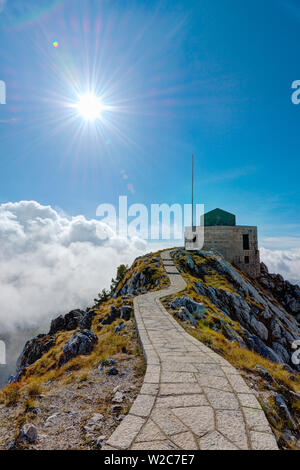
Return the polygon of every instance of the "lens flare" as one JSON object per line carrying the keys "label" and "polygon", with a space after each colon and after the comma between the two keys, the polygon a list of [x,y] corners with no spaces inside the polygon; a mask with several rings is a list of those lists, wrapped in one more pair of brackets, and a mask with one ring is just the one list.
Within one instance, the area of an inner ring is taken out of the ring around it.
{"label": "lens flare", "polygon": [[53,46],[56,48],[58,48],[59,44],[58,41],[53,41]]}

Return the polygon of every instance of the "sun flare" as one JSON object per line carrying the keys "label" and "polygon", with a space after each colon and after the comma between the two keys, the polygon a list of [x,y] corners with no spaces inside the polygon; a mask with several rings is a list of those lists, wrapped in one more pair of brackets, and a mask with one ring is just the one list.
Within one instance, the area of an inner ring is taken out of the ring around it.
{"label": "sun flare", "polygon": [[85,120],[92,121],[101,118],[101,114],[103,110],[103,105],[100,98],[96,96],[91,94],[87,94],[80,97],[79,101],[77,105],[77,109],[79,113]]}

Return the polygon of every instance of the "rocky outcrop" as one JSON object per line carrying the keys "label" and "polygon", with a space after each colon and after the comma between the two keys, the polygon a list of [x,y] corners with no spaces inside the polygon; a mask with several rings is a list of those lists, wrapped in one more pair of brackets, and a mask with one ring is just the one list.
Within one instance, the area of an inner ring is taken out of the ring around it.
{"label": "rocky outcrop", "polygon": [[148,266],[140,272],[134,272],[133,270],[132,276],[128,278],[122,287],[118,288],[114,296],[116,298],[122,295],[126,295],[132,297],[146,292],[154,287],[158,286],[162,279],[167,279],[167,275],[161,275],[159,279],[155,278],[157,271],[156,269]]}
{"label": "rocky outcrop", "polygon": [[24,348],[21,354],[18,359],[17,364],[17,368],[16,377],[12,377],[10,381],[12,382],[22,376],[28,366],[32,364],[42,357],[43,354],[49,351],[54,344],[54,340],[52,336],[44,334],[41,334],[30,340],[26,343]]}
{"label": "rocky outcrop", "polygon": [[50,330],[48,334],[53,335],[61,331],[71,331],[77,328],[87,329],[91,329],[92,320],[95,314],[93,310],[86,312],[79,309],[71,311],[65,315],[61,315],[53,320],[52,319]]}
{"label": "rocky outcrop", "polygon": [[132,315],[133,314],[133,310],[131,306],[125,305],[120,308],[116,308],[113,304],[110,308],[110,312],[105,318],[100,321],[100,324],[104,326],[112,324],[115,320],[119,318],[125,321],[128,321]]}
{"label": "rocky outcrop", "polygon": [[94,345],[98,342],[98,340],[94,333],[88,330],[76,330],[72,335],[67,341],[63,350],[63,354],[60,360],[60,365],[67,362],[74,357],[81,355],[85,355],[90,354],[93,349]]}
{"label": "rocky outcrop", "polygon": [[[193,254],[202,258],[200,263],[195,263],[192,255],[188,254],[180,249],[172,251],[182,272],[188,273],[198,280],[193,285],[195,293],[200,297],[205,299],[205,305],[214,308],[214,318],[219,317],[213,326],[216,331],[222,331],[226,337],[278,364],[285,364],[289,368],[300,371],[300,366],[292,362],[293,348],[293,342],[300,339],[300,325],[297,320],[299,316],[300,286],[293,286],[279,275],[270,275],[266,267],[262,264],[262,276],[258,282],[251,281],[241,274],[219,254],[215,252],[200,251]],[[191,313],[193,309],[188,307],[186,296],[173,300],[173,307],[185,307]],[[238,322],[238,328],[228,324],[225,320],[226,318]],[[213,276],[216,280],[212,286],[207,276]],[[200,318],[206,317],[206,313],[200,312]],[[180,310],[180,317],[184,318],[184,311]]]}

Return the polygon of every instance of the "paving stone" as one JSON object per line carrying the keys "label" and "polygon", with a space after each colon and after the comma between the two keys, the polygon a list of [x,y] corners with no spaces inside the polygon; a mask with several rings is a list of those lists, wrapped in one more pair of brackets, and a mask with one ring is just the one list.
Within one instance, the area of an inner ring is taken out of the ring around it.
{"label": "paving stone", "polygon": [[198,406],[209,405],[209,404],[205,396],[203,394],[191,395],[181,395],[162,397],[158,397],[156,403],[156,407],[170,408],[183,407]]}
{"label": "paving stone", "polygon": [[120,424],[114,432],[107,442],[107,445],[121,449],[125,449],[129,448],[133,441],[136,436],[145,422],[143,418],[131,415],[127,415]]}
{"label": "paving stone", "polygon": [[159,408],[155,408],[151,414],[151,418],[160,428],[164,433],[168,435],[176,434],[185,431],[189,429],[177,419],[174,415],[170,409]]}
{"label": "paving stone", "polygon": [[217,430],[238,447],[244,450],[248,449],[247,437],[246,432],[243,415],[241,411],[231,410],[217,410],[216,413]]}
{"label": "paving stone", "polygon": [[198,450],[198,447],[194,437],[192,433],[190,432],[186,432],[175,435],[172,436],[172,440],[178,447],[178,448],[186,450]]}
{"label": "paving stone", "polygon": [[204,391],[207,396],[210,403],[213,407],[215,409],[227,409],[238,410],[240,407],[239,403],[234,394],[235,393],[225,392],[223,391],[210,388],[205,388],[204,386]]}
{"label": "paving stone", "polygon": [[215,427],[214,412],[212,408],[208,406],[202,406],[198,407],[194,407],[176,408],[172,409],[173,412],[192,432],[198,436],[201,436],[209,431],[213,430]]}
{"label": "paving stone", "polygon": [[155,396],[139,394],[133,404],[130,410],[130,414],[137,415],[137,416],[146,417],[150,415],[150,413],[155,401]]}
{"label": "paving stone", "polygon": [[258,401],[255,395],[253,394],[240,394],[239,392],[238,397],[243,407],[247,407],[261,409],[260,403]]}
{"label": "paving stone", "polygon": [[228,440],[218,432],[214,431],[206,435],[199,440],[199,445],[201,450],[240,450],[233,443]]}
{"label": "paving stone", "polygon": [[200,373],[203,374],[208,374],[214,376],[222,376],[224,377],[225,375],[223,371],[219,365],[215,364],[195,364],[195,365]]}
{"label": "paving stone", "polygon": [[164,383],[184,383],[186,384],[196,382],[196,379],[193,373],[183,372],[162,372],[161,378],[161,382]]}
{"label": "paving stone", "polygon": [[272,434],[252,431],[250,434],[251,446],[253,450],[278,450],[278,446],[275,438]]}
{"label": "paving stone", "polygon": [[221,366],[221,368],[226,375],[240,375],[239,371],[233,367],[231,366]]}
{"label": "paving stone", "polygon": [[148,441],[148,442],[153,441],[164,440],[167,438],[166,437],[154,422],[149,419],[149,420],[142,429],[138,435],[135,442],[139,442]]}
{"label": "paving stone", "polygon": [[271,430],[269,424],[263,411],[263,410],[259,409],[249,408],[243,408],[244,413],[247,425],[248,426],[250,430],[254,431],[263,432],[271,432]]}
{"label": "paving stone", "polygon": [[197,368],[190,363],[186,362],[182,362],[180,363],[173,361],[171,362],[163,362],[162,365],[162,369],[163,373],[166,372],[198,372]]}
{"label": "paving stone", "polygon": [[231,384],[233,389],[238,393],[250,393],[250,390],[243,379],[240,375],[230,375],[229,374],[228,379]]}
{"label": "paving stone", "polygon": [[205,374],[202,375],[198,374],[196,376],[199,384],[202,386],[208,387],[221,390],[223,391],[227,391],[231,392],[232,388],[228,381],[226,377],[212,376]]}
{"label": "paving stone", "polygon": [[144,383],[140,391],[141,394],[156,395],[158,394],[159,388],[159,384],[148,383]]}
{"label": "paving stone", "polygon": [[190,383],[187,388],[186,384],[179,383],[177,384],[161,384],[160,389],[160,396],[170,395],[174,395],[189,394],[187,393],[194,394],[201,393],[202,391],[201,387],[196,383]]}

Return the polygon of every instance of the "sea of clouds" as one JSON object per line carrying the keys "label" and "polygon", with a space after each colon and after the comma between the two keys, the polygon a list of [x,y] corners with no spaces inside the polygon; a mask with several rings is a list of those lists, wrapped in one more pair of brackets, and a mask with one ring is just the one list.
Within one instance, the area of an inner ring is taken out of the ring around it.
{"label": "sea of clouds", "polygon": [[115,276],[117,266],[123,263],[131,264],[135,257],[140,255],[146,251],[146,243],[139,239],[127,240],[119,237],[105,224],[97,220],[88,220],[84,216],[70,217],[58,212],[49,206],[43,206],[34,201],[23,201],[15,203],[0,204],[0,332],[11,331],[17,326],[24,328],[32,328],[45,320],[47,326],[50,318],[75,308],[84,308],[92,304],[93,300],[102,289],[109,287],[111,278]]}

